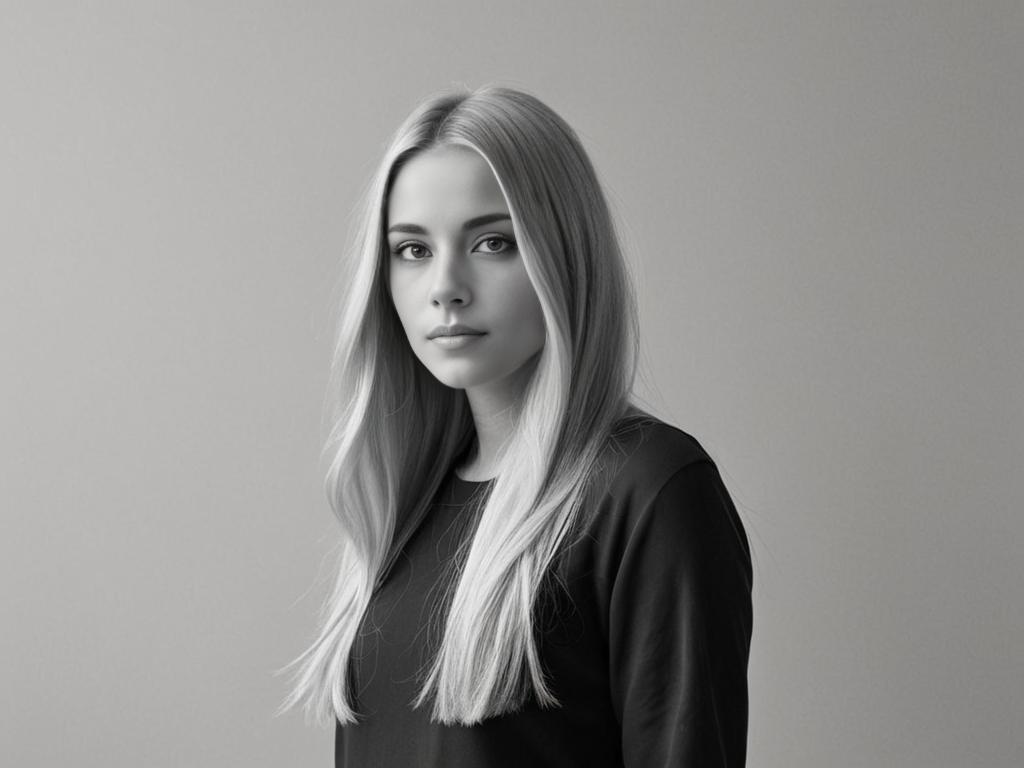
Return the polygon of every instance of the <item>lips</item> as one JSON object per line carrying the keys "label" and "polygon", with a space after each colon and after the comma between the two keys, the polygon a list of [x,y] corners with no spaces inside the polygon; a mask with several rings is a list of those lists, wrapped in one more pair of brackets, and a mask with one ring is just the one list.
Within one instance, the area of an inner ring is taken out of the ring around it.
{"label": "lips", "polygon": [[437,326],[428,334],[428,338],[431,339],[441,336],[479,335],[482,335],[486,332],[464,325],[457,324],[449,326]]}

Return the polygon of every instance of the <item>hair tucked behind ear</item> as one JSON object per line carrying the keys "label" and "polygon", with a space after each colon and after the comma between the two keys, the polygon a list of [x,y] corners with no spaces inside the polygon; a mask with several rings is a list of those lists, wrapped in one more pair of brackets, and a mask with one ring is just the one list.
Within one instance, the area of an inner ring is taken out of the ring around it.
{"label": "hair tucked behind ear", "polygon": [[439,145],[461,145],[474,149],[490,164],[508,203],[521,256],[542,308],[547,338],[522,399],[514,432],[462,563],[445,597],[448,610],[439,648],[427,672],[415,706],[430,703],[435,721],[468,724],[519,708],[530,695],[543,707],[559,703],[544,678],[534,636],[533,612],[543,580],[565,540],[593,483],[615,424],[631,410],[630,398],[637,364],[637,321],[633,291],[608,209],[593,169],[574,131],[546,105],[528,94],[498,86],[446,94],[425,101],[397,131],[368,190],[355,244],[344,270],[349,283],[342,298],[330,379],[330,432],[324,447],[327,495],[340,524],[341,546],[337,581],[323,611],[321,630],[310,648],[293,663],[299,668],[284,709],[300,703],[320,721],[356,722],[349,665],[353,642],[402,521],[418,518],[473,435],[473,420],[464,392],[441,385],[415,358],[388,295],[384,212],[391,178],[410,156]]}

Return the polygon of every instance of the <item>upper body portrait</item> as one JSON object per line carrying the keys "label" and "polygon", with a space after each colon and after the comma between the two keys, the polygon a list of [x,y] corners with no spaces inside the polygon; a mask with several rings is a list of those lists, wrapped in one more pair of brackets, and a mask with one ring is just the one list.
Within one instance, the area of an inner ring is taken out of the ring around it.
{"label": "upper body portrait", "polygon": [[746,761],[747,669],[752,627],[750,551],[742,523],[711,457],[692,436],[644,411],[632,401],[639,343],[636,303],[606,201],[590,162],[573,130],[545,104],[520,90],[488,87],[433,96],[414,111],[395,135],[371,185],[345,276],[332,369],[327,491],[339,525],[340,565],[317,638],[301,658],[288,702],[335,726],[335,766],[738,766]]}

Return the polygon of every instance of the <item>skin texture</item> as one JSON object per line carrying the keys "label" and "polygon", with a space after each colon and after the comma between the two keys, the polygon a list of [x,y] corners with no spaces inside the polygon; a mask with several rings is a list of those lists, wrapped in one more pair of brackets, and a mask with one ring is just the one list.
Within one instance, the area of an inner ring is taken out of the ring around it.
{"label": "skin texture", "polygon": [[[439,147],[417,154],[402,167],[393,183],[387,205],[389,257],[389,286],[392,300],[415,356],[444,385],[465,390],[474,418],[478,441],[459,475],[466,479],[489,479],[513,426],[520,396],[534,368],[546,336],[541,307],[518,250],[511,218],[473,224],[471,220],[496,215],[510,216],[507,202],[487,162],[474,150],[463,147]],[[486,332],[465,347],[450,350],[427,337],[436,326],[458,323]]]}

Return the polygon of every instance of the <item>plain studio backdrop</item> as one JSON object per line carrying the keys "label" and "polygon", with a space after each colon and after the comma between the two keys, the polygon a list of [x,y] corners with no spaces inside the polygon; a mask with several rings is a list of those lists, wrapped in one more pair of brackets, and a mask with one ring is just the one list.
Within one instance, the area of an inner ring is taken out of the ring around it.
{"label": "plain studio backdrop", "polygon": [[535,92],[577,128],[607,187],[639,287],[645,361],[638,391],[651,411],[697,436],[719,463],[753,540],[756,581],[748,764],[759,768],[1024,765],[1024,584],[1020,553],[1024,538],[1024,4],[1008,2],[584,2],[26,2],[3,2],[0,26],[0,504],[0,586],[2,590],[0,764],[7,766],[329,766],[333,734],[274,713],[286,681],[272,675],[311,641],[336,530],[321,486],[320,420],[331,342],[330,296],[355,204],[390,134],[421,97],[454,84],[502,83]]}

